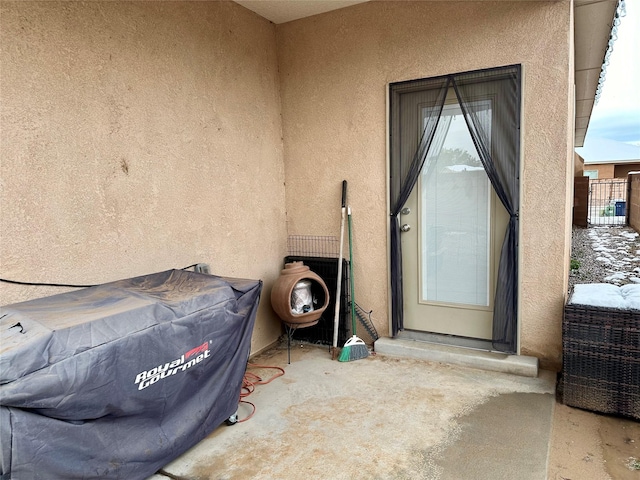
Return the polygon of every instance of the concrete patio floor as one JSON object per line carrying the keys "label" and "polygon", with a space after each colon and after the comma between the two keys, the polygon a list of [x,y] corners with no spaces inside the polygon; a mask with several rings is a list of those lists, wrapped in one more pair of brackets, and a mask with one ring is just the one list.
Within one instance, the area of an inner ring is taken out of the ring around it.
{"label": "concrete patio floor", "polygon": [[[286,374],[266,385],[260,385],[247,399],[258,409],[250,420],[231,426],[223,425],[190,450],[166,466],[149,480],[262,479],[436,479],[445,480],[484,479],[608,479],[603,459],[597,457],[598,432],[592,430],[580,446],[554,430],[554,415],[561,411],[564,431],[575,427],[580,418],[565,419],[574,410],[555,403],[555,373],[540,370],[537,379],[418,360],[378,355],[346,363],[331,360],[328,348],[297,344],[292,346],[291,364],[287,365],[286,346],[272,349],[253,359],[254,363],[284,367]],[[572,476],[567,455],[579,455],[580,476]],[[272,370],[250,367],[265,380],[274,375]],[[241,405],[239,415],[241,420],[251,413],[249,405]],[[584,460],[581,448],[592,450],[588,463]],[[630,429],[625,436],[640,434],[629,421]],[[555,441],[560,443],[555,454],[550,447]],[[580,415],[594,415],[579,411]]]}

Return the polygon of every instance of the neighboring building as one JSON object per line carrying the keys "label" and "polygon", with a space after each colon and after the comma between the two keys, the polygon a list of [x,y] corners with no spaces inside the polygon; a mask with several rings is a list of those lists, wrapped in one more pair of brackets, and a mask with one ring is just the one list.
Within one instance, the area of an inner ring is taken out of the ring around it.
{"label": "neighboring building", "polygon": [[593,180],[600,179],[627,178],[628,172],[640,170],[640,146],[615,141],[607,139],[590,139],[583,148],[577,149],[579,153],[584,159],[584,175]]}
{"label": "neighboring building", "polygon": [[635,171],[640,171],[640,159],[631,159],[627,160],[622,160],[600,161],[596,163],[584,163],[584,175],[594,180],[601,179],[627,178],[629,173]]}
{"label": "neighboring building", "polygon": [[585,228],[588,226],[589,194],[589,178],[584,175],[584,161],[582,157],[576,153],[574,157],[574,184],[573,189],[574,193],[573,204],[573,225]]}
{"label": "neighboring building", "polygon": [[[0,41],[1,274],[3,278],[38,282],[99,283],[206,261],[217,275],[262,279],[266,283],[252,342],[253,353],[268,347],[281,336],[281,324],[269,305],[269,293],[285,258],[288,235],[339,235],[341,181],[347,179],[353,216],[355,281],[358,303],[373,311],[377,329],[385,337],[403,328],[446,335],[461,343],[468,337],[482,338],[497,348],[539,358],[543,367],[558,369],[561,362],[561,327],[570,260],[574,147],[584,140],[617,1],[562,0],[558,1],[428,1],[368,2],[303,18],[270,21],[231,1],[191,2],[1,2]],[[424,174],[421,185],[437,185],[409,199],[423,216],[406,222],[422,235],[396,237],[400,224],[390,220],[401,178],[388,174],[414,154],[424,125],[452,125],[440,148],[451,153],[451,168],[434,168],[443,180]],[[469,144],[468,130],[458,129],[463,107],[475,117],[475,134],[487,147],[486,154],[506,168],[494,189],[477,174],[479,156]],[[59,292],[51,288],[0,284],[0,300],[5,304]],[[456,194],[467,206],[452,210],[451,196],[438,196],[437,187],[456,180],[467,186]],[[392,247],[402,243],[406,274],[403,287]],[[285,13],[310,2],[277,3]],[[508,252],[499,264],[505,232]],[[271,2],[242,2],[253,9]],[[488,126],[499,137],[482,138]],[[507,288],[494,297],[496,282]],[[419,239],[427,239],[424,250],[416,249]],[[430,313],[412,309],[427,305]],[[473,159],[455,152],[464,149]]]}
{"label": "neighboring building", "polygon": [[640,233],[640,173],[634,173],[629,176],[629,180],[630,184],[629,189],[629,196],[627,200],[628,208],[628,224],[638,232]]}
{"label": "neighboring building", "polygon": [[576,153],[574,157],[574,176],[576,177],[580,177],[584,175],[584,160],[581,156]]}

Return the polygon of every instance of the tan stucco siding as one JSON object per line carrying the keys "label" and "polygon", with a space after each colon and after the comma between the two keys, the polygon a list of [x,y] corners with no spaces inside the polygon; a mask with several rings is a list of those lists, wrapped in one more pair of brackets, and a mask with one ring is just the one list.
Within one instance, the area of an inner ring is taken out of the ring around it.
{"label": "tan stucco siding", "polygon": [[[567,124],[566,139],[565,143],[567,163],[568,167],[565,171],[565,226],[564,255],[562,285],[568,286],[570,267],[570,261],[572,245],[572,238],[574,211],[574,181],[576,156],[574,139],[576,130],[575,107],[576,102],[575,73],[574,14],[574,9],[569,7],[569,27],[566,33],[569,47],[569,67],[566,73],[568,90],[566,98],[567,104],[567,113],[566,117]],[[551,359],[544,361],[545,365],[560,370],[562,362],[562,346],[557,344],[552,347],[556,350],[550,355]],[[562,330],[560,322],[550,322],[548,335],[552,338],[562,338]],[[561,310],[561,319],[564,314],[564,305],[567,300],[568,292],[565,288]],[[567,217],[572,220],[566,221]]]}
{"label": "tan stucco siding", "polygon": [[[253,341],[254,352],[274,341],[281,331],[267,298],[286,251],[286,234],[338,235],[341,179],[349,180],[349,202],[353,207],[357,302],[373,312],[379,332],[388,334],[386,147],[386,89],[391,82],[518,63],[524,66],[521,264],[521,349],[554,366],[559,361],[560,341],[558,334],[566,283],[568,202],[571,159],[567,152],[570,81],[570,2],[373,2],[277,26],[231,2],[1,2],[0,54],[1,272],[5,278],[49,282],[97,283],[200,262],[209,263],[216,274],[264,279],[265,289]],[[56,293],[60,290],[0,285],[1,304]]]}
{"label": "tan stucco siding", "polygon": [[587,164],[583,167],[585,171],[598,171],[598,179],[626,179],[627,175],[631,172],[640,170],[640,162],[633,163],[625,162],[616,163],[612,162],[610,163],[602,163],[598,164],[594,163]]}
{"label": "tan stucco siding", "polygon": [[348,179],[354,216],[356,293],[359,303],[373,310],[378,329],[388,334],[386,154],[386,88],[392,82],[518,63],[524,67],[523,155],[521,225],[521,351],[541,357],[543,364],[559,365],[561,340],[558,334],[565,292],[564,271],[567,252],[567,222],[570,217],[567,178],[573,174],[571,156],[567,147],[569,109],[570,29],[570,1],[556,2],[373,2],[277,26],[285,145],[286,196],[289,234],[338,235],[340,180]]}
{"label": "tan stucco siding", "polygon": [[630,195],[627,202],[629,225],[638,232],[640,232],[640,173],[636,173],[628,175],[628,180],[630,183]]}
{"label": "tan stucco siding", "polygon": [[580,176],[580,177],[584,175],[584,159],[576,153],[574,156],[574,176],[577,176],[576,177]]}
{"label": "tan stucco siding", "polygon": [[[268,293],[286,252],[286,233],[279,88],[274,25],[232,2],[2,2],[0,15],[1,201],[0,231],[1,273],[4,278],[37,282],[98,283],[202,262],[209,263],[214,274],[265,280],[265,290],[253,340],[254,351],[274,342],[281,330],[269,306]],[[5,304],[60,292],[60,289],[0,285],[0,302]]]}
{"label": "tan stucco siding", "polygon": [[635,172],[640,171],[640,162],[632,164],[628,164],[616,165],[614,171],[614,177],[618,179],[626,179],[630,172]]}
{"label": "tan stucco siding", "polygon": [[609,179],[614,177],[615,164],[595,164],[585,164],[584,168],[585,172],[588,171],[598,171],[597,179]]}

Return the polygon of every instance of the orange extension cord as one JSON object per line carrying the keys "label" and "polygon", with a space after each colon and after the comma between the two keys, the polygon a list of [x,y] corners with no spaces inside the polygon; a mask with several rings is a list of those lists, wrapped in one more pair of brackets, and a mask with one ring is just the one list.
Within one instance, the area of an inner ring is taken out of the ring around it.
{"label": "orange extension cord", "polygon": [[266,381],[252,372],[246,371],[243,380],[243,384],[241,390],[239,403],[244,403],[250,405],[252,408],[252,412],[245,418],[236,422],[239,423],[244,422],[250,419],[256,412],[256,405],[243,399],[247,397],[255,390],[255,385],[265,385],[277,378],[284,375],[285,373],[284,369],[280,367],[263,365],[248,363],[246,367],[262,368],[278,370],[278,372]]}

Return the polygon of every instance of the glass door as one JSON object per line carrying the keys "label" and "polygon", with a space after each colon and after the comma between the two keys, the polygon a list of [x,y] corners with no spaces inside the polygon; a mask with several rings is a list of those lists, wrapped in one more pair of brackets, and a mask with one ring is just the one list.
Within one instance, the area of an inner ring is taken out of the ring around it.
{"label": "glass door", "polygon": [[[496,197],[477,153],[455,95],[451,95],[444,109],[424,168],[403,212],[401,221],[404,225],[402,237],[403,259],[405,328],[415,330],[485,339],[490,339],[492,334],[493,300],[500,244],[495,238],[502,238],[508,221],[508,215]],[[472,104],[478,115],[486,116],[489,124],[492,113],[490,100],[480,100]],[[418,106],[419,125],[423,126],[428,109]]]}

